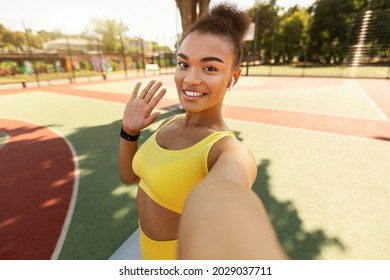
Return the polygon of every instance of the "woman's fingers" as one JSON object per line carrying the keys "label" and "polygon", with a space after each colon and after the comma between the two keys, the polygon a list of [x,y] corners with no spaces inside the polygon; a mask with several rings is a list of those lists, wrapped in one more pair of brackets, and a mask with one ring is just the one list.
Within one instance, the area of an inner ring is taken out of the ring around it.
{"label": "woman's fingers", "polygon": [[153,110],[157,105],[166,93],[166,89],[158,90],[162,87],[162,82],[157,82],[155,80],[151,80],[140,93],[141,83],[139,82],[135,85],[134,89],[128,102],[125,110],[123,119],[131,120],[131,130],[140,130],[148,125],[156,119],[159,114],[158,112],[152,113]]}
{"label": "woman's fingers", "polygon": [[145,123],[146,121],[146,126],[149,126],[160,114],[160,112],[155,112],[152,114],[147,118],[146,117]]}
{"label": "woman's fingers", "polygon": [[165,88],[163,89],[151,100],[149,104],[152,108],[156,107],[156,106],[160,101],[165,94],[166,93],[166,89]]}
{"label": "woman's fingers", "polygon": [[146,103],[149,103],[150,101],[162,85],[162,82],[158,82],[154,84],[153,88],[149,90],[149,91],[146,95],[144,99]]}
{"label": "woman's fingers", "polygon": [[140,99],[144,99],[147,94],[155,83],[155,80],[151,80],[141,92],[141,94],[139,96]]}
{"label": "woman's fingers", "polygon": [[136,98],[138,94],[139,89],[141,85],[141,82],[138,82],[134,88],[131,96],[131,99],[136,99]]}

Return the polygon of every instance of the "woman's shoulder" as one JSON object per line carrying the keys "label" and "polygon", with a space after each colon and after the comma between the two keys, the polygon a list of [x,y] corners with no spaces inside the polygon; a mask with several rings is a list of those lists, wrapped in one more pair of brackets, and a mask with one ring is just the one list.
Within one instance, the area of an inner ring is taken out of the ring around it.
{"label": "woman's shoulder", "polygon": [[213,174],[213,176],[229,178],[229,180],[236,182],[238,185],[250,188],[252,187],[257,175],[257,164],[254,156],[249,147],[234,137],[225,137],[216,143],[211,152],[209,159],[209,174]]}
{"label": "woman's shoulder", "polygon": [[218,140],[217,146],[220,154],[226,153],[237,154],[243,154],[246,156],[252,155],[252,153],[248,146],[247,146],[238,139],[234,133],[235,132],[227,131],[222,132],[228,136],[233,136],[231,137],[223,137],[219,142]]}
{"label": "woman's shoulder", "polygon": [[247,146],[234,136],[234,133],[229,133],[234,137],[229,137],[227,132],[227,137],[223,137],[214,145],[210,151],[209,158],[210,162],[209,163],[211,168],[214,164],[214,163],[222,157],[227,157],[234,158],[238,159],[249,166],[253,165],[256,166],[256,162],[253,155],[252,151]]}

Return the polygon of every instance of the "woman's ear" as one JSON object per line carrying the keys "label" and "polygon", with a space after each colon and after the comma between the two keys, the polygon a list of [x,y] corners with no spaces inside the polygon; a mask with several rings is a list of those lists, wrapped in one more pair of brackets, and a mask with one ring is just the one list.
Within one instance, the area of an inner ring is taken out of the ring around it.
{"label": "woman's ear", "polygon": [[241,69],[237,69],[233,71],[231,80],[228,88],[229,90],[229,92],[232,88],[237,82],[241,74]]}
{"label": "woman's ear", "polygon": [[235,82],[235,80],[234,75],[231,79],[231,80],[228,90],[229,88],[229,92],[231,90]]}

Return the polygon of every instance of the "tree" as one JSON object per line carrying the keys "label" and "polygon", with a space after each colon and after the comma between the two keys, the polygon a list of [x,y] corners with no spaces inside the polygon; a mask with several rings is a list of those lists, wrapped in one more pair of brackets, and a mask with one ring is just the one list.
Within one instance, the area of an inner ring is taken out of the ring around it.
{"label": "tree", "polygon": [[9,31],[5,33],[3,39],[6,43],[7,46],[9,50],[13,50],[15,51],[20,50],[18,51],[23,51],[23,50],[27,44],[26,35],[24,32],[17,31],[15,32]]}
{"label": "tree", "polygon": [[210,0],[176,0],[177,7],[179,8],[180,13],[181,17],[183,34],[185,34],[189,29],[192,24],[204,13],[208,11],[209,7]]}
{"label": "tree", "polygon": [[375,11],[378,10],[382,10],[389,9],[390,7],[390,1],[388,0],[355,0],[354,2],[356,10],[360,12],[362,12],[368,9]]}
{"label": "tree", "polygon": [[[274,1],[270,1],[268,4],[262,3],[257,7],[253,7],[248,11],[253,20],[253,22],[257,22],[257,25],[255,37],[256,42],[252,42],[248,44],[250,49],[254,52],[253,55],[259,55],[262,61],[268,62],[273,59],[273,55],[276,47],[274,43],[277,32],[278,34],[279,23],[280,19],[278,15],[279,8],[274,6]],[[253,50],[253,48],[255,44],[255,49]]]}
{"label": "tree", "polygon": [[369,6],[368,6],[372,13],[367,34],[365,41],[366,45],[365,46],[366,55],[372,58],[376,57],[376,59],[381,58],[378,62],[385,61],[390,61],[390,26],[389,22],[390,14],[390,0],[372,0]]}
{"label": "tree", "polygon": [[349,36],[351,27],[354,20],[354,0],[346,0],[342,1],[336,0],[318,0],[313,7],[314,16],[313,16],[309,32],[310,36],[310,44],[309,49],[312,56],[324,59],[324,62],[329,63],[333,60],[337,62],[341,62],[347,50],[347,46],[349,42]]}
{"label": "tree", "polygon": [[[27,29],[25,32],[17,31],[13,31],[9,30],[0,23],[0,49],[6,49],[9,51],[27,51],[29,43],[33,48],[40,49],[42,48],[42,43],[49,40],[47,37],[42,36],[42,33],[34,34],[31,29]],[[28,41],[26,40],[28,35]],[[49,32],[44,31],[47,33]]]}
{"label": "tree", "polygon": [[59,29],[55,29],[52,31],[41,30],[37,31],[37,36],[39,36],[43,42],[59,39],[64,37],[64,35]]}
{"label": "tree", "polygon": [[120,37],[124,33],[128,31],[128,27],[121,21],[117,22],[117,21],[113,19],[109,19],[101,20],[103,19],[92,18],[91,21],[91,27],[87,28],[87,30],[83,33],[84,37],[91,39],[89,40],[97,39],[99,44],[102,44],[103,50],[106,52],[121,52],[121,44]]}
{"label": "tree", "polygon": [[283,61],[292,62],[292,59],[297,56],[302,57],[305,55],[305,48],[307,41],[307,37],[308,25],[310,16],[307,10],[296,6],[289,9],[282,17],[280,24],[279,35],[278,33],[277,39],[279,50],[279,54],[283,59]]}
{"label": "tree", "polygon": [[7,30],[2,23],[1,25],[0,23],[0,49],[3,49],[5,46],[4,35],[7,31]]}

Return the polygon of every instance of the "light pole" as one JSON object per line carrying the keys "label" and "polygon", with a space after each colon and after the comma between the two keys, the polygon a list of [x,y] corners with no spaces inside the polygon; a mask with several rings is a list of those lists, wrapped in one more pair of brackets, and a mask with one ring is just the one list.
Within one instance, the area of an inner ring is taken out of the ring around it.
{"label": "light pole", "polygon": [[106,76],[104,72],[103,65],[104,67],[103,63],[102,54],[101,45],[101,41],[99,37],[99,34],[96,38],[98,46],[99,63],[99,67],[104,81],[105,79],[106,81]]}
{"label": "light pole", "polygon": [[22,21],[26,36],[27,42],[29,49],[29,51],[31,58],[33,66],[33,68],[35,75],[38,86],[40,86],[40,83],[39,76],[38,72],[36,68],[36,63],[34,59],[33,54],[32,48],[29,36],[28,37],[28,32],[26,27],[24,21]]}
{"label": "light pole", "polygon": [[256,0],[255,3],[255,28],[254,35],[253,50],[253,54],[257,53],[256,52],[257,45],[258,31],[258,17],[259,5],[258,0]]}
{"label": "light pole", "polygon": [[146,72],[145,74],[145,61],[144,46],[144,40],[141,38],[140,37],[141,51],[142,64],[143,70],[143,74],[145,77]]}
{"label": "light pole", "polygon": [[122,55],[124,64],[125,75],[126,79],[128,77],[127,72],[127,62],[126,57],[124,44],[122,34],[123,33],[119,32],[119,36],[121,44]]}
{"label": "light pole", "polygon": [[73,77],[73,79],[77,78],[75,77],[75,73],[74,69],[73,60],[71,52],[71,50],[69,42],[68,35],[66,35],[66,39],[67,49],[70,61],[71,67],[72,76],[72,77],[71,77],[69,79],[71,84],[72,82],[72,78]]}

